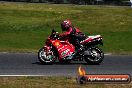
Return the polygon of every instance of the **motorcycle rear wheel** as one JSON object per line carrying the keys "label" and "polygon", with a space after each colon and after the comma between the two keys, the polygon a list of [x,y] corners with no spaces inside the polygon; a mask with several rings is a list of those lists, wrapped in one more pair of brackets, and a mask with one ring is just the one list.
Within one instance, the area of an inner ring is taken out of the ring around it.
{"label": "motorcycle rear wheel", "polygon": [[46,52],[43,47],[39,50],[38,55],[38,57],[39,61],[43,64],[53,64],[55,62],[56,58],[54,54],[52,54],[46,55]]}
{"label": "motorcycle rear wheel", "polygon": [[99,64],[103,61],[104,57],[104,54],[102,50],[98,47],[92,47],[87,50],[90,52],[90,55],[86,56],[84,56],[84,58],[88,65],[89,64]]}

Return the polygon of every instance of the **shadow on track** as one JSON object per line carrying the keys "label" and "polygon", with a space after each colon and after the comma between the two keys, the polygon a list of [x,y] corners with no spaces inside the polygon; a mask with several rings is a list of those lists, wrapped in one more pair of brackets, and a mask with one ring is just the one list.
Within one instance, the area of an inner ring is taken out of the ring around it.
{"label": "shadow on track", "polygon": [[56,65],[101,65],[99,64],[88,64],[84,62],[74,62],[68,63],[60,62],[56,62],[53,64],[43,64],[40,62],[35,62],[31,64],[44,65],[53,65],[51,66]]}

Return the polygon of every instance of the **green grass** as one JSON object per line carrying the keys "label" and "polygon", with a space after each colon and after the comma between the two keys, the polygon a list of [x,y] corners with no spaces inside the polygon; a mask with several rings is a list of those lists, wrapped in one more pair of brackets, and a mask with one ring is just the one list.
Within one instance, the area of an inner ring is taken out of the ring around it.
{"label": "green grass", "polygon": [[64,5],[58,4],[60,5],[54,4],[39,4],[33,3],[35,4],[27,3],[10,3],[4,2],[6,3],[0,3],[0,51],[6,51],[11,52],[9,51],[32,52],[36,52],[40,48],[43,46],[44,42],[50,33],[52,28],[54,27],[55,29],[61,33],[60,24],[61,21],[65,19],[71,19],[71,20],[76,27],[81,28],[79,29],[87,34],[92,35],[94,35],[99,34],[103,36],[104,40],[104,44],[103,49],[106,53],[107,52],[118,54],[132,54],[132,46],[131,48],[132,42],[131,43],[132,37],[132,9],[129,7],[104,6],[86,6],[68,5]]}
{"label": "green grass", "polygon": [[72,77],[0,77],[0,88],[130,88],[132,87],[131,83],[129,84],[89,84],[81,85],[76,82],[76,78]]}

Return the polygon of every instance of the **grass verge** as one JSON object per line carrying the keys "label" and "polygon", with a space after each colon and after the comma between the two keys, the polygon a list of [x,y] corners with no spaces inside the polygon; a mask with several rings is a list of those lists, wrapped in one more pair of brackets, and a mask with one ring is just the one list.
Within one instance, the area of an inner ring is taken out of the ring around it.
{"label": "grass verge", "polygon": [[131,43],[132,37],[131,38],[132,33],[132,24],[131,26],[132,20],[132,11],[130,7],[102,6],[88,6],[68,5],[47,4],[27,3],[16,3],[0,2],[0,51],[5,51],[9,52],[11,51],[16,52],[14,51],[25,52],[36,52],[40,48],[43,46],[44,42],[50,33],[52,28],[54,27],[57,31],[61,32],[60,26],[60,22],[65,19],[71,19],[71,20],[75,26],[79,28],[84,32],[89,35],[94,35],[98,34],[102,35],[104,39],[104,43],[103,50],[106,52],[108,52],[116,54],[132,54],[132,46],[131,48],[132,42]]}
{"label": "grass verge", "polygon": [[0,77],[0,88],[131,88],[132,86],[131,82],[130,84],[89,84],[83,85],[77,84],[76,79],[71,77]]}

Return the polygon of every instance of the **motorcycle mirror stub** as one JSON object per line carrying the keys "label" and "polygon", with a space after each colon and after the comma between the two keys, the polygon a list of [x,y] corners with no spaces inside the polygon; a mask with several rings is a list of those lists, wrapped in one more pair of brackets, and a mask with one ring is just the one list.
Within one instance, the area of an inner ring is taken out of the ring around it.
{"label": "motorcycle mirror stub", "polygon": [[52,34],[56,33],[55,29],[53,27],[52,32]]}

